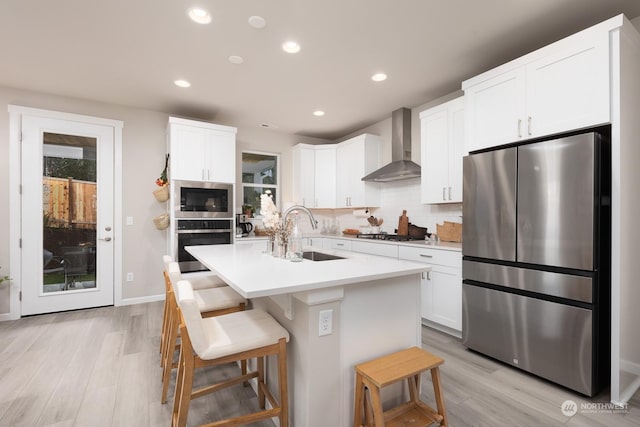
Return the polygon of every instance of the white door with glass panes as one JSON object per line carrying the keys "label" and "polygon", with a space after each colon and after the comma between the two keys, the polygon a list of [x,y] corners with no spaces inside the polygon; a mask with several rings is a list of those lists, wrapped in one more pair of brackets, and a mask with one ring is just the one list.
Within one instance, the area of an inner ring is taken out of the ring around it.
{"label": "white door with glass panes", "polygon": [[87,123],[53,118],[23,115],[22,120],[21,232],[22,246],[21,253],[22,315],[27,315],[109,305],[114,304],[114,239],[118,237],[114,231],[114,126]]}

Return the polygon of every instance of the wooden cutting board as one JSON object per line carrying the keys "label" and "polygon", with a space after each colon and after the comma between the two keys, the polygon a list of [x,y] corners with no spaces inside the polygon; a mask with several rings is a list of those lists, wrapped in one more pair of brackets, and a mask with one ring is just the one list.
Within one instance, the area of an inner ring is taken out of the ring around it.
{"label": "wooden cutting board", "polygon": [[398,229],[397,234],[403,236],[407,236],[408,234],[408,226],[409,222],[408,218],[406,214],[406,210],[402,210],[402,214],[399,218],[398,226],[397,231]]}

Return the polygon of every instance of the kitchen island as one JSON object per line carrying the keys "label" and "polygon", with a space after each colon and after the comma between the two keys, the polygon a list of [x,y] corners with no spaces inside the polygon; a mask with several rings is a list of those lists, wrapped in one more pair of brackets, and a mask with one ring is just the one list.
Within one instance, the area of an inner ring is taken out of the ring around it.
{"label": "kitchen island", "polygon": [[[430,265],[376,256],[337,251],[321,250],[344,258],[325,261],[312,261],[292,262],[263,253],[267,243],[259,242],[251,244],[231,245],[193,246],[186,248],[188,252],[227,282],[232,288],[251,301],[251,306],[266,310],[290,332],[291,338],[288,348],[288,354],[291,425],[297,427],[351,426],[353,421],[354,364],[408,347],[421,345],[420,301],[420,275],[430,270]],[[396,403],[399,390],[389,387],[383,397],[385,402]],[[268,376],[275,374],[275,366],[268,366]]]}

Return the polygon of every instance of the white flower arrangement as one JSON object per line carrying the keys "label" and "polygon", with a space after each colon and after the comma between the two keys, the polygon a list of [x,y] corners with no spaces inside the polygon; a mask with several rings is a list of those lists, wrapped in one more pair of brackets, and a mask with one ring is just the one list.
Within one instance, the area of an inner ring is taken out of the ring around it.
{"label": "white flower arrangement", "polygon": [[269,190],[260,196],[261,204],[261,214],[263,217],[262,221],[268,236],[272,239],[278,238],[280,242],[286,243],[292,227],[292,222],[288,219],[287,224],[283,224],[280,212],[277,209],[273,201]]}
{"label": "white flower arrangement", "polygon": [[261,204],[261,214],[263,217],[263,223],[266,229],[275,230],[280,222],[280,214],[277,209],[272,199],[271,194],[265,193],[260,196]]}

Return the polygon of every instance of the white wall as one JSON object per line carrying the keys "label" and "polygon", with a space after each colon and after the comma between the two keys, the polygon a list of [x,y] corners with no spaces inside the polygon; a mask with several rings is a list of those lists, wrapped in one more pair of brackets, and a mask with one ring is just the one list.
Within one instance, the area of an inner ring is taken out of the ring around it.
{"label": "white wall", "polygon": [[[120,120],[124,121],[123,138],[123,217],[132,216],[135,224],[123,228],[123,275],[133,271],[136,281],[127,283],[122,277],[123,286],[122,295],[124,300],[135,301],[138,297],[141,301],[164,293],[161,257],[166,251],[166,233],[155,228],[151,219],[164,211],[164,206],[155,201],[151,191],[156,189],[155,181],[164,166],[164,157],[166,150],[166,125],[169,114],[64,97],[5,87],[0,87],[0,108],[5,112],[0,114],[0,268],[0,274],[9,274],[9,229],[18,225],[9,224],[9,115],[6,108],[10,104]],[[253,129],[239,128],[237,136],[237,167],[240,171],[240,152],[244,149],[281,153],[282,196],[290,198],[291,167],[290,147],[299,142],[317,143],[327,141],[284,134],[259,128]],[[0,285],[0,314],[9,313],[9,291],[7,282]],[[232,123],[221,123],[232,127]]]}

